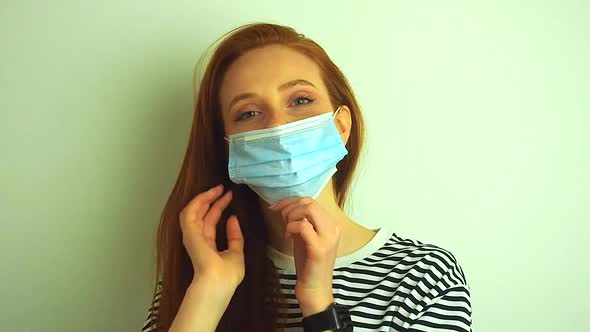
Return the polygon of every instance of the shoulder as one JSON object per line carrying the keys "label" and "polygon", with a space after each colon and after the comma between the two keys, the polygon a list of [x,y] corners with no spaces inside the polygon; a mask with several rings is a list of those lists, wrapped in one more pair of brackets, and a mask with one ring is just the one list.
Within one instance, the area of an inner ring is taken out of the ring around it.
{"label": "shoulder", "polygon": [[394,233],[387,245],[392,255],[401,254],[401,258],[398,265],[406,271],[403,290],[399,292],[401,305],[407,309],[409,320],[405,322],[407,328],[418,330],[426,329],[436,331],[445,330],[449,326],[454,326],[457,331],[470,331],[472,310],[470,288],[461,265],[454,254],[447,249],[437,245],[412,239],[403,238]]}
{"label": "shoulder", "polygon": [[393,269],[411,271],[413,276],[423,278],[427,278],[432,281],[448,278],[449,286],[456,285],[467,285],[467,279],[461,265],[455,255],[449,250],[438,245],[427,243],[414,239],[406,238],[398,235],[394,232],[386,243],[374,254],[390,262]]}
{"label": "shoulder", "polygon": [[401,237],[393,232],[388,241],[375,254],[390,267],[387,280],[397,285],[393,293],[392,302],[396,308],[403,308],[404,318],[403,326],[409,328],[412,324],[433,326],[441,322],[443,315],[448,320],[463,327],[460,331],[468,330],[471,320],[471,308],[470,289],[464,272],[461,265],[455,255],[449,250],[438,245],[422,242],[418,240]]}
{"label": "shoulder", "polygon": [[388,270],[386,278],[387,282],[397,286],[393,290],[393,299],[400,305],[412,308],[411,312],[416,313],[429,306],[442,301],[450,301],[449,305],[461,307],[464,312],[470,311],[470,289],[466,276],[460,263],[454,254],[449,250],[438,245],[404,237],[393,232],[387,241],[383,246],[367,259],[363,265],[369,265],[376,270]]}

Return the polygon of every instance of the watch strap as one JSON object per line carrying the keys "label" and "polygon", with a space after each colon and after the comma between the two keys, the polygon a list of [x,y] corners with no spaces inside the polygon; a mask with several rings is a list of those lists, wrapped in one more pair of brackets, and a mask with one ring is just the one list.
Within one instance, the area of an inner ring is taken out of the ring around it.
{"label": "watch strap", "polygon": [[303,319],[304,332],[319,332],[328,330],[333,331],[337,331],[352,332],[353,325],[351,319],[349,311],[347,307],[333,302],[326,310],[307,317]]}

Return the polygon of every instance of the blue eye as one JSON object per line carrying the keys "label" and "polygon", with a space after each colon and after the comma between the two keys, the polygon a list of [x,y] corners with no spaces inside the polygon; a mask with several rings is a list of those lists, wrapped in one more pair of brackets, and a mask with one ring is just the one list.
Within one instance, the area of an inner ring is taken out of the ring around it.
{"label": "blue eye", "polygon": [[314,98],[308,95],[300,95],[295,98],[295,102],[302,99],[306,99],[309,101],[305,103],[296,103],[296,105],[303,105],[312,103],[314,100]]}
{"label": "blue eye", "polygon": [[242,113],[241,113],[237,120],[235,121],[240,121],[248,119],[251,117],[253,117],[256,113],[260,113],[256,111],[246,111]]}
{"label": "blue eye", "polygon": [[[303,94],[301,94],[296,97],[293,102],[295,106],[300,106],[310,104],[315,100],[315,98],[311,96]],[[243,111],[245,112],[241,112],[235,121],[237,122],[240,121],[244,121],[249,119],[259,114],[261,112],[255,111]],[[299,103],[300,100],[307,100],[307,102],[303,102]]]}

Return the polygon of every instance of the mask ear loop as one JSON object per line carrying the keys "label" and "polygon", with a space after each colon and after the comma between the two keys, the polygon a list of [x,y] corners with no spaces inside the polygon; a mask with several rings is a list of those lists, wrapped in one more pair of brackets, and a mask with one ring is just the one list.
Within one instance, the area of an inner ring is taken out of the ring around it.
{"label": "mask ear loop", "polygon": [[334,113],[332,117],[332,119],[334,119],[339,111],[340,111],[341,107],[342,106],[339,106]]}

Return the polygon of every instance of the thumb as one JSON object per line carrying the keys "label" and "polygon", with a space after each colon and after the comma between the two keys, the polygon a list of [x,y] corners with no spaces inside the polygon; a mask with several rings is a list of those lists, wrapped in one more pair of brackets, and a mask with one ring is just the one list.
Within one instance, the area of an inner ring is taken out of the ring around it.
{"label": "thumb", "polygon": [[240,226],[238,219],[234,214],[228,218],[227,225],[228,250],[238,253],[243,253],[244,241]]}

